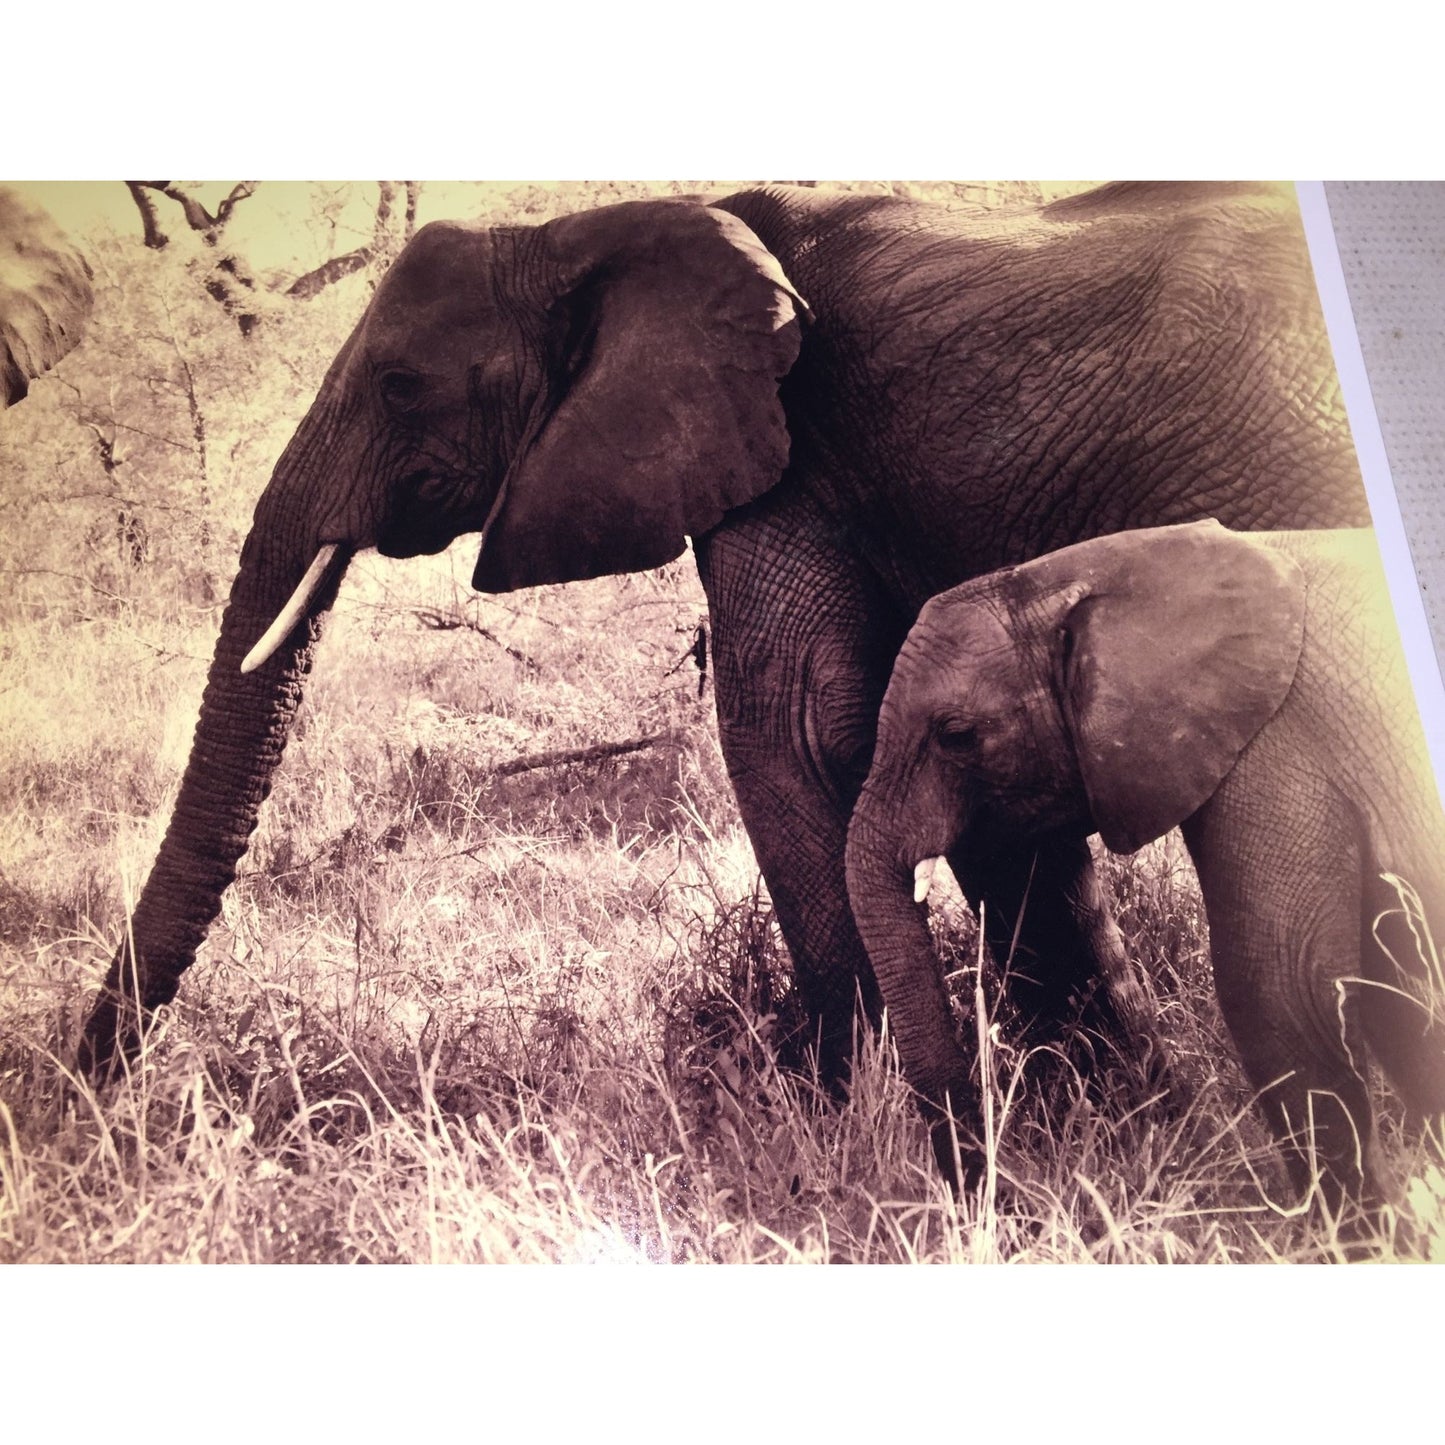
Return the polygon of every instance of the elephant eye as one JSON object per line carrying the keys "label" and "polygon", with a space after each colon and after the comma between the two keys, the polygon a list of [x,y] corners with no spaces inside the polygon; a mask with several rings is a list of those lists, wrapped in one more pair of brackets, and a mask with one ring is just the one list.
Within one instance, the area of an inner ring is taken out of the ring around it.
{"label": "elephant eye", "polygon": [[421,377],[412,371],[400,369],[390,369],[380,374],[378,388],[383,402],[391,409],[401,411],[413,410],[423,400],[425,385]]}
{"label": "elephant eye", "polygon": [[456,480],[431,473],[422,473],[410,479],[417,502],[427,505],[438,505],[448,500],[456,490]]}
{"label": "elephant eye", "polygon": [[976,748],[979,735],[979,729],[976,723],[958,719],[944,719],[938,724],[935,734],[937,743],[941,750],[947,754],[968,754]]}

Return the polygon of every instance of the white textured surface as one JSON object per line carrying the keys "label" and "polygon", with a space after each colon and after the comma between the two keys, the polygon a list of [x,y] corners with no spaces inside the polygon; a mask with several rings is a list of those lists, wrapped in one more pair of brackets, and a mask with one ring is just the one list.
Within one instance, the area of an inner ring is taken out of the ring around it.
{"label": "white textured surface", "polygon": [[1445,658],[1445,182],[1329,182],[1325,190],[1343,272],[1388,461],[1438,656]]}

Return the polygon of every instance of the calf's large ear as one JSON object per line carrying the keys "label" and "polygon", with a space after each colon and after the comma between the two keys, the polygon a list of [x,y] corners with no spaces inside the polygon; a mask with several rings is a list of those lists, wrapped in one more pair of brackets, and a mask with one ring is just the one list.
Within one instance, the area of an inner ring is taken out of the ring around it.
{"label": "calf's large ear", "polygon": [[1115,852],[1131,852],[1182,822],[1209,799],[1249,743],[1282,704],[1293,680],[1303,641],[1305,586],[1299,566],[1284,553],[1212,521],[1109,536],[1066,550],[1080,559],[1067,573],[1073,604],[1064,621],[1063,704],[1095,822],[1106,845]]}
{"label": "calf's large ear", "polygon": [[679,556],[686,536],[710,531],[726,512],[773,487],[788,461],[789,440],[777,386],[797,357],[803,304],[776,260],[738,217],[694,202],[631,202],[563,218],[542,228],[547,260],[560,282],[552,320],[565,337],[547,396],[509,473],[476,569],[474,586],[492,591],[643,569]]}

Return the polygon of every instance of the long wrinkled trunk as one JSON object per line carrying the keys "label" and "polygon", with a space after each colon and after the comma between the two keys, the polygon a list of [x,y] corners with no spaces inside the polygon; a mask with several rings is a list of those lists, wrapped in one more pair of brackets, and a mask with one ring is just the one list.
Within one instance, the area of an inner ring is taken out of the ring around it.
{"label": "long wrinkled trunk", "polygon": [[847,855],[847,882],[855,921],[875,971],[904,1069],[911,1083],[931,1102],[941,1105],[947,1091],[956,1110],[970,1090],[966,1057],[960,1049],[937,955],[927,926],[925,906],[914,901],[914,865],[923,857],[943,852],[942,846],[910,845],[910,839],[926,835],[912,819],[907,826],[871,782],[859,800],[850,826]]}
{"label": "long wrinkled trunk", "polygon": [[955,1190],[970,1191],[983,1175],[987,1160],[976,1134],[980,1118],[980,1102],[969,1055],[959,1043],[939,961],[927,925],[924,905],[914,900],[915,864],[945,852],[944,829],[925,820],[902,817],[902,809],[888,801],[889,790],[870,780],[855,810],[848,834],[847,876],[850,901],[857,926],[876,974],[906,1076],[917,1092],[938,1168]]}
{"label": "long wrinkled trunk", "polygon": [[117,1053],[133,1054],[143,1014],[175,997],[180,978],[220,908],[220,900],[253,831],[297,707],[324,611],[332,604],[349,552],[339,552],[304,620],[270,659],[250,674],[242,674],[241,661],[282,608],[316,553],[316,524],[314,503],[334,462],[319,403],[288,448],[258,505],[217,641],[194,738],[172,819],[87,1027],[78,1062],[89,1073],[105,1068]]}

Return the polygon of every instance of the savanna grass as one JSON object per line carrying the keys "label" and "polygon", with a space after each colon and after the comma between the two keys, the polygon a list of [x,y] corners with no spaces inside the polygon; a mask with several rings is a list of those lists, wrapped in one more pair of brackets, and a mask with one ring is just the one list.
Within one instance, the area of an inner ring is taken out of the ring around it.
{"label": "savanna grass", "polygon": [[[204,953],[130,1075],[98,1096],[66,1067],[85,1009],[160,834],[183,759],[211,618],[164,617],[140,605],[65,631],[41,610],[11,612],[8,674],[26,706],[7,714],[0,1003],[0,1255],[9,1260],[1205,1261],[1342,1258],[1332,1229],[1294,1219],[1275,1150],[1253,1111],[1211,997],[1197,890],[1177,848],[1106,866],[1129,945],[1151,975],[1191,1100],[1171,1112],[1127,1063],[1107,1058],[1092,1089],[1062,1056],[1017,1050],[957,890],[943,889],[936,924],[961,1005],[986,1061],[991,1168],[979,1197],[955,1201],[940,1181],[887,1039],[861,1038],[853,1092],[843,1105],[824,1099],[809,1072],[787,958],[725,782],[710,711],[685,656],[702,603],[690,569],[540,592],[507,607],[465,599],[447,557],[427,566],[359,568],[346,585],[271,803]],[[1439,1147],[1387,1115],[1388,1144],[1411,1188],[1376,1258],[1438,1257],[1441,1250]],[[658,741],[616,758],[497,771],[499,766],[642,737]]]}

